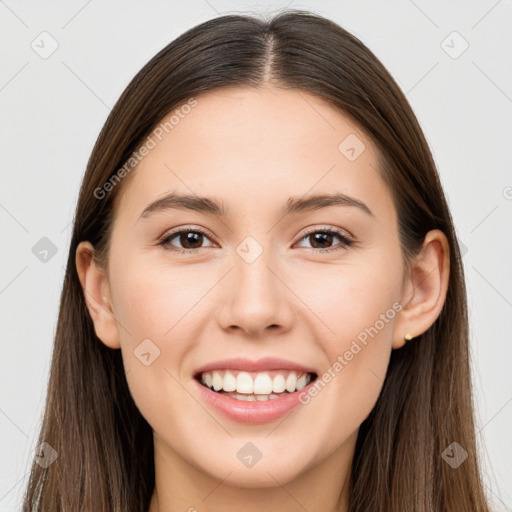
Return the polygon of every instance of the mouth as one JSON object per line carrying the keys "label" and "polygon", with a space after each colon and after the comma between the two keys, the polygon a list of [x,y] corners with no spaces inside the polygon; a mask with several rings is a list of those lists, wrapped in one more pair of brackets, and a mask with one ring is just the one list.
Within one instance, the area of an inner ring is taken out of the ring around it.
{"label": "mouth", "polygon": [[250,371],[234,369],[219,368],[195,373],[194,378],[199,384],[213,392],[238,401],[261,401],[274,400],[297,393],[305,387],[316,380],[319,375],[315,372],[296,370],[282,369],[262,371]]}
{"label": "mouth", "polygon": [[[199,397],[208,407],[229,419],[242,424],[253,425],[276,421],[305,403],[301,397],[313,386],[319,375],[319,370],[289,360],[273,357],[265,357],[258,360],[251,360],[244,358],[235,358],[212,362],[197,369],[193,375]],[[303,409],[303,415],[308,413]]]}

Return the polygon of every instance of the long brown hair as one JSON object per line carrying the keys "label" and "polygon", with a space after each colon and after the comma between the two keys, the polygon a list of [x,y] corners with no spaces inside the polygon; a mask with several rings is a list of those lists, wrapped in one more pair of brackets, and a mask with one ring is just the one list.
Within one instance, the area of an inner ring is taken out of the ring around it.
{"label": "long brown hair", "polygon": [[[39,443],[47,442],[59,455],[46,469],[34,461],[23,510],[144,512],[148,509],[155,482],[152,431],[133,401],[125,377],[120,351],[107,348],[96,336],[75,267],[75,252],[80,241],[89,240],[96,248],[98,261],[105,261],[121,180],[98,200],[98,190],[113,177],[164,117],[198,93],[229,85],[259,87],[269,81],[279,87],[315,93],[355,121],[376,144],[380,153],[379,171],[390,187],[398,214],[400,240],[405,260],[416,253],[429,229],[441,229],[448,238],[451,260],[448,292],[443,309],[431,329],[392,353],[382,391],[372,412],[360,427],[353,463],[350,486],[350,511],[442,511],[459,512],[488,511],[478,462],[469,358],[466,291],[461,256],[451,217],[429,147],[406,98],[379,60],[361,41],[330,20],[303,10],[284,11],[267,20],[247,15],[223,15],[188,30],[153,57],[131,81],[112,110],[100,134],[88,162],[77,205],[61,300],[46,402]],[[455,469],[441,455],[455,441],[468,453],[467,459]]]}

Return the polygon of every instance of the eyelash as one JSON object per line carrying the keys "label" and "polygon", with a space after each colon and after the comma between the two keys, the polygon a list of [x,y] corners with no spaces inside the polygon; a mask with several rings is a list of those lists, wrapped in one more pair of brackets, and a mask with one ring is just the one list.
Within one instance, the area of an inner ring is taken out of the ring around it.
{"label": "eyelash", "polygon": [[[330,234],[335,235],[342,242],[338,245],[330,248],[324,249],[308,248],[315,252],[326,253],[340,250],[349,247],[355,243],[355,241],[347,236],[340,230],[336,228],[322,229],[316,228],[309,231],[300,238],[299,242],[312,235],[317,233]],[[199,233],[211,239],[210,235],[204,231],[198,228],[187,228],[172,232],[165,236],[158,244],[166,250],[174,251],[186,254],[195,253],[201,248],[191,249],[184,249],[170,245],[170,241],[183,233]]]}

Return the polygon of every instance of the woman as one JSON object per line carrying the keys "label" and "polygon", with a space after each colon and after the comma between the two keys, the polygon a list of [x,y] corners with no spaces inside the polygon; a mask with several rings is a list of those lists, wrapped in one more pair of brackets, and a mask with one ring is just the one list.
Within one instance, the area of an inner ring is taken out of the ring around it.
{"label": "woman", "polygon": [[268,21],[241,15],[220,16],[186,32],[149,61],[127,87],[108,118],[91,155],[79,197],[62,296],[45,413],[39,441],[43,451],[54,450],[51,463],[34,462],[24,504],[24,510],[156,511],[195,510],[293,511],[487,511],[475,442],[468,350],[468,322],[463,269],[452,220],[429,148],[408,102],[381,63],[359,40],[328,19],[302,11],[287,11]]}

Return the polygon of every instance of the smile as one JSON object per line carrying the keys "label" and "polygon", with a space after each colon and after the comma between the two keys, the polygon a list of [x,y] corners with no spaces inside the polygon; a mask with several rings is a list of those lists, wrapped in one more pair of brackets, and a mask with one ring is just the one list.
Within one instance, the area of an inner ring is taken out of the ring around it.
{"label": "smile", "polygon": [[285,415],[301,404],[299,394],[307,391],[317,378],[319,374],[313,369],[287,360],[268,357],[255,361],[239,358],[213,362],[200,368],[195,372],[193,381],[201,398],[210,408],[228,418],[239,423],[250,424],[259,424],[274,421]]}
{"label": "smile", "polygon": [[201,373],[199,377],[202,384],[215,392],[226,395],[236,400],[247,401],[263,401],[277,399],[281,395],[293,393],[302,389],[315,378],[316,374],[308,373],[298,373],[294,371],[284,370],[277,370],[265,372],[251,372],[236,370],[215,370]]}

